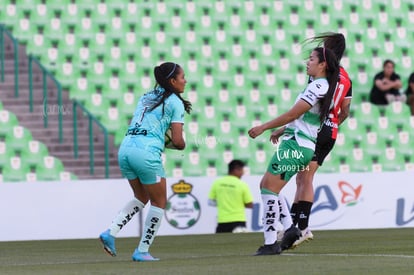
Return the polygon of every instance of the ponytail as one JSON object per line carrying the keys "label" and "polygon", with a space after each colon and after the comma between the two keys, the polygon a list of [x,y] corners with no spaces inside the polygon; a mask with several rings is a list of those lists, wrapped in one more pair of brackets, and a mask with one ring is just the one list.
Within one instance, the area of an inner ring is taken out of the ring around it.
{"label": "ponytail", "polygon": [[333,51],[327,48],[318,47],[314,49],[318,53],[318,57],[320,62],[326,62],[326,76],[329,86],[328,90],[323,99],[321,99],[320,103],[319,118],[322,123],[325,120],[329,113],[331,108],[333,98],[339,78],[339,73],[340,69],[338,60],[335,55]]}
{"label": "ponytail", "polygon": [[180,65],[170,62],[165,62],[158,66],[154,67],[154,76],[156,81],[155,89],[159,86],[163,88],[165,91],[157,102],[151,107],[150,112],[162,104],[162,111],[164,114],[164,105],[165,99],[167,99],[171,94],[175,94],[182,102],[185,110],[189,115],[192,109],[191,102],[182,98],[182,96],[176,91],[172,87],[169,80],[176,77],[179,72]]}
{"label": "ponytail", "polygon": [[342,33],[328,32],[324,32],[312,37],[305,40],[304,44],[313,43],[317,43],[317,46],[324,47],[329,49],[332,50],[338,60],[339,63],[343,55],[346,48],[346,43],[344,35]]}

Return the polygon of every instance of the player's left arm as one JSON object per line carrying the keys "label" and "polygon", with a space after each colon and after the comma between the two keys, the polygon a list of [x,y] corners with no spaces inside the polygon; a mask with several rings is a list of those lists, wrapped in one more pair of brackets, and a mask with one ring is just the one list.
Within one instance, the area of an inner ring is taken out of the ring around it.
{"label": "player's left arm", "polygon": [[171,136],[173,146],[174,144],[174,149],[181,150],[185,149],[186,144],[183,135],[183,123],[173,123],[175,122],[171,123]]}
{"label": "player's left arm", "polygon": [[338,125],[342,124],[347,118],[349,116],[350,108],[352,97],[352,82],[350,79],[349,82],[347,86],[348,90],[344,98],[341,103],[340,111],[338,115]]}
{"label": "player's left arm", "polygon": [[182,103],[179,99],[174,97],[170,99],[172,100],[171,104],[168,104],[168,107],[172,109],[171,112],[171,135],[172,143],[174,147],[174,149],[181,150],[185,149],[186,144],[184,138],[183,130],[184,120],[184,107]]}
{"label": "player's left arm", "polygon": [[341,105],[341,109],[338,116],[338,125],[341,125],[346,119],[349,115],[350,108],[351,102],[351,98],[344,98]]}

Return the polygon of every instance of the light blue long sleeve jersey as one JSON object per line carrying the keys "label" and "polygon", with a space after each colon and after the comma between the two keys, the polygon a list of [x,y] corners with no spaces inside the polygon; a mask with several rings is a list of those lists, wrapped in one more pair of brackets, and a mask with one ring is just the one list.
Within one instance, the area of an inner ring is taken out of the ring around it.
{"label": "light blue long sleeve jersey", "polygon": [[128,131],[134,131],[139,134],[133,135],[126,135],[121,145],[121,146],[132,147],[138,147],[147,151],[161,154],[164,150],[165,138],[165,132],[171,127],[171,123],[175,122],[180,123],[184,123],[184,112],[185,112],[183,103],[176,94],[172,94],[165,100],[164,104],[160,104],[156,109],[150,110],[153,105],[157,102],[165,91],[162,87],[157,87],[157,88],[144,94],[140,99],[138,103],[129,127]]}

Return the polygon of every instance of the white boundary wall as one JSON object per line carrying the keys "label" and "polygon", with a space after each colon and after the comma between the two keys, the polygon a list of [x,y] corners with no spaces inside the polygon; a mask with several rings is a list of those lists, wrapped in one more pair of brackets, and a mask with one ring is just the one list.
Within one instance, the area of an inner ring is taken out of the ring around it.
{"label": "white boundary wall", "polygon": [[[126,180],[97,180],[62,182],[0,183],[0,241],[90,238],[95,238],[106,229],[115,215],[132,196],[132,192]],[[315,202],[312,209],[311,224],[312,230],[356,229],[379,228],[414,227],[414,172],[383,173],[316,174],[315,180]],[[216,225],[216,208],[207,205],[207,197],[213,178],[204,177],[182,179],[193,186],[190,193],[181,195],[173,193],[171,185],[181,180],[173,177],[168,179],[168,193],[170,208],[164,217],[159,233],[161,235],[204,234],[214,233]],[[261,231],[261,201],[259,189],[260,176],[246,176],[242,178],[250,185],[253,194],[255,206],[253,210],[246,210],[248,231]],[[139,215],[138,215],[120,232],[119,237],[129,237],[138,236],[140,231]],[[290,203],[295,190],[294,177],[282,191]]]}

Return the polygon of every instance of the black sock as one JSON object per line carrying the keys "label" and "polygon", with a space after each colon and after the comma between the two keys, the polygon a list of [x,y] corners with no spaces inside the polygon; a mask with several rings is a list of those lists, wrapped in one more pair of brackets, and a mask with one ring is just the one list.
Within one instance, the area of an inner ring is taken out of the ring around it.
{"label": "black sock", "polygon": [[293,203],[291,207],[291,211],[290,212],[292,219],[293,224],[295,227],[298,223],[299,214],[298,209],[298,203]]}
{"label": "black sock", "polygon": [[298,228],[301,230],[303,230],[307,228],[309,224],[309,218],[313,202],[303,201],[299,201],[298,204],[299,217],[298,218]]}

